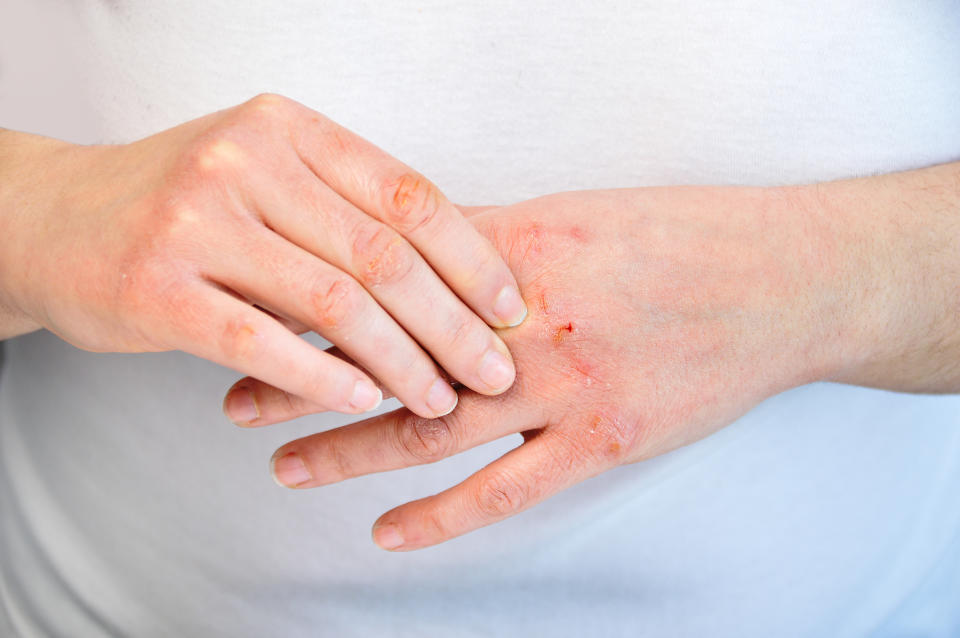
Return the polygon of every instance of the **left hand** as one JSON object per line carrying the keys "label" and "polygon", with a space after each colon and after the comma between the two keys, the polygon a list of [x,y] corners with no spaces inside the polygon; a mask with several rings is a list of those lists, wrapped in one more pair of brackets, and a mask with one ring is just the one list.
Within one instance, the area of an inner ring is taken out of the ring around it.
{"label": "left hand", "polygon": [[[838,247],[829,240],[829,225],[799,202],[805,201],[801,189],[702,188],[683,187],[561,193],[485,212],[471,218],[500,251],[517,277],[531,314],[522,326],[499,331],[516,359],[518,380],[508,392],[492,398],[462,388],[459,408],[445,417],[424,420],[405,409],[293,441],[280,448],[273,457],[275,476],[287,486],[310,489],[360,475],[431,462],[506,435],[521,432],[524,443],[452,488],[388,511],[374,525],[374,540],[385,549],[410,550],[432,545],[513,515],[575,483],[619,465],[647,459],[702,438],[733,421],[764,398],[794,386],[825,377],[837,368],[843,336],[838,329],[845,305]],[[260,382],[253,383],[266,423],[289,419],[311,411],[310,406]]]}

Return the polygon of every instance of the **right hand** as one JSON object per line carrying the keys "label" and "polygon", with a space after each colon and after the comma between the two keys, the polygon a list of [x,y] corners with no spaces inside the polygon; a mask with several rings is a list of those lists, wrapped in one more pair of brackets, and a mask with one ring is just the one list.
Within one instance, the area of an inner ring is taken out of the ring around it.
{"label": "right hand", "polygon": [[182,350],[224,365],[332,410],[356,414],[378,406],[381,394],[366,372],[309,344],[294,334],[309,328],[331,341],[419,415],[430,418],[452,411],[458,398],[429,355],[458,381],[483,394],[500,394],[512,384],[516,372],[506,346],[490,328],[518,324],[527,313],[514,277],[493,247],[429,181],[399,161],[316,112],[281,96],[265,95],[127,145],[82,147],[42,140],[31,160],[0,167],[7,185],[0,187],[0,306],[12,308],[76,346],[93,351],[143,351]]}

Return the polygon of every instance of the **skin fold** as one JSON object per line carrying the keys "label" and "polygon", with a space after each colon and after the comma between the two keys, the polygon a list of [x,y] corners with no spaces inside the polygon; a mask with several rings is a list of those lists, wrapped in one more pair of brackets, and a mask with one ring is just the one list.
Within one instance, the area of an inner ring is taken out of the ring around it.
{"label": "skin fold", "polygon": [[[332,410],[356,414],[377,407],[381,396],[370,374],[421,416],[431,417],[451,411],[458,397],[440,371],[484,394],[500,393],[513,382],[514,368],[509,350],[489,326],[517,325],[527,315],[513,275],[495,250],[427,178],[320,114],[282,96],[262,95],[235,107],[217,112],[127,145],[85,147],[11,131],[0,133],[0,339],[43,327],[86,350],[132,352],[180,349],[270,382]],[[295,336],[288,328],[314,330],[342,348],[353,361],[332,357]],[[256,419],[256,408],[240,394],[229,406],[238,423]]]}
{"label": "skin fold", "polygon": [[[827,184],[785,188],[697,187],[631,189],[562,193],[476,214],[470,219],[495,244],[516,274],[531,313],[524,325],[499,332],[517,361],[517,383],[499,397],[484,397],[463,388],[458,409],[439,419],[423,419],[405,409],[289,442],[271,459],[275,478],[292,488],[312,488],[360,475],[431,462],[506,435],[521,432],[525,442],[458,485],[386,512],[374,525],[374,540],[385,549],[408,550],[432,545],[515,514],[573,484],[621,464],[647,459],[705,437],[736,419],[766,397],[815,380],[832,380],[910,391],[955,391],[958,387],[954,273],[956,234],[947,240],[928,228],[938,219],[949,226],[960,212],[955,164],[910,173]],[[244,387],[255,394],[269,424],[313,411],[310,405],[251,378]],[[940,286],[918,290],[918,281],[930,281],[930,268],[938,268]]]}

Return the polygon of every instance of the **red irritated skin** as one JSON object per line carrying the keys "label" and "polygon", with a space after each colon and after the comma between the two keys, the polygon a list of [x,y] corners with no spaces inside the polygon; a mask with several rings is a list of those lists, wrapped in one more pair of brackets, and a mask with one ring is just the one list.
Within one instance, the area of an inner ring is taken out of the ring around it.
{"label": "red irritated skin", "polygon": [[[499,331],[517,361],[517,382],[503,395],[488,397],[462,388],[459,408],[440,419],[423,419],[405,409],[287,443],[272,458],[275,479],[293,488],[315,487],[360,475],[431,462],[512,433],[522,433],[525,442],[447,491],[399,506],[380,517],[373,529],[374,540],[385,549],[410,550],[435,544],[515,514],[569,486],[618,465],[650,458],[709,435],[775,392],[820,379],[909,392],[960,392],[960,223],[960,161],[907,172],[805,186],[778,188],[663,188],[561,193],[497,209],[465,211],[515,271],[531,315],[521,326]],[[251,379],[243,380],[261,407],[258,425],[278,422],[321,409],[304,399]]]}
{"label": "red irritated skin", "polygon": [[[838,315],[848,303],[837,287],[839,254],[821,217],[802,206],[798,189],[728,188],[629,189],[562,193],[480,213],[470,218],[506,258],[520,285],[531,315],[521,326],[498,331],[518,365],[516,383],[504,394],[490,398],[462,388],[458,409],[438,419],[423,419],[405,409],[287,443],[272,458],[277,481],[295,488],[316,487],[360,475],[431,462],[506,435],[520,432],[526,441],[459,484],[435,495],[403,505],[383,515],[374,526],[374,540],[385,549],[412,550],[435,544],[520,512],[566,487],[619,465],[650,458],[704,437],[726,425],[771,394],[830,375],[839,357]],[[276,421],[309,411],[267,385],[252,382],[262,410]]]}

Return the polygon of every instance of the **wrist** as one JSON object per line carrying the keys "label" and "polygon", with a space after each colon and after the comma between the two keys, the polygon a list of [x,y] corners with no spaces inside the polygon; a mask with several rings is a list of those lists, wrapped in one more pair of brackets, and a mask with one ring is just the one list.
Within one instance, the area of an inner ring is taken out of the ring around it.
{"label": "wrist", "polygon": [[824,290],[834,308],[824,337],[829,345],[823,379],[902,391],[943,391],[955,389],[958,379],[943,370],[952,367],[960,352],[956,316],[956,285],[960,279],[960,244],[956,227],[960,214],[960,198],[956,167],[940,166],[923,170],[799,187],[801,200],[808,202],[807,211],[819,221],[824,252],[832,254],[832,281],[825,279]]}
{"label": "wrist", "polygon": [[36,266],[45,254],[45,247],[33,238],[39,235],[34,230],[43,226],[42,219],[49,219],[48,213],[57,208],[55,203],[63,185],[56,168],[59,164],[58,155],[76,146],[59,140],[8,130],[0,130],[0,340],[40,329],[42,325],[28,309],[29,292],[37,287]]}
{"label": "wrist", "polygon": [[850,335],[860,333],[856,318],[850,316],[852,286],[848,288],[848,246],[843,227],[826,206],[820,185],[781,186],[758,189],[761,195],[750,217],[752,238],[769,257],[767,265],[761,269],[762,278],[755,286],[765,291],[766,312],[773,318],[766,346],[769,371],[780,370],[773,377],[773,391],[779,391],[809,383],[832,379],[859,356]]}

